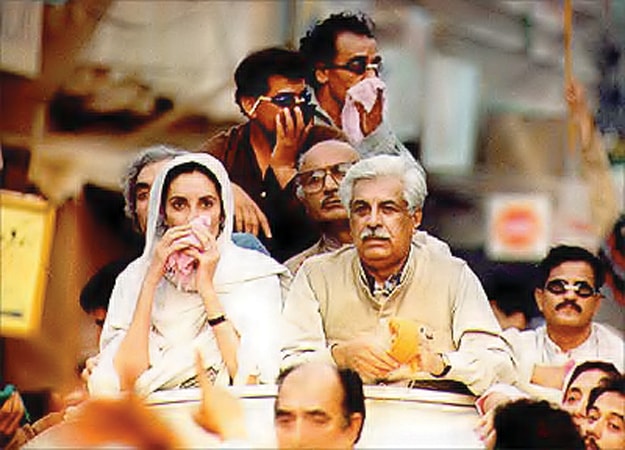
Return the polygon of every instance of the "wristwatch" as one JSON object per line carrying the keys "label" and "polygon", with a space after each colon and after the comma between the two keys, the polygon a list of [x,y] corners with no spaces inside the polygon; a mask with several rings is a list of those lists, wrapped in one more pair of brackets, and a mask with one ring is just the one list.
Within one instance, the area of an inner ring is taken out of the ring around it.
{"label": "wristwatch", "polygon": [[452,367],[450,363],[449,359],[445,353],[437,353],[437,354],[441,359],[444,365],[443,369],[440,373],[436,374],[431,373],[432,377],[439,378],[443,377],[448,374]]}

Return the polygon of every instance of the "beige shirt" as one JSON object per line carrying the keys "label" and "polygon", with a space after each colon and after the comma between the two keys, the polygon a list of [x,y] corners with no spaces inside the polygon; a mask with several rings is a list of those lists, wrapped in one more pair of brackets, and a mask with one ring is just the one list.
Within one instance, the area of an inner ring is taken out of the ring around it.
{"label": "beige shirt", "polygon": [[[434,351],[447,353],[452,368],[444,378],[463,382],[477,395],[496,382],[514,382],[516,377],[510,350],[500,335],[501,330],[492,312],[478,279],[465,262],[446,254],[413,244],[409,257],[398,285],[388,298],[374,298],[364,280],[362,268],[355,248],[349,245],[329,254],[311,257],[304,262],[297,274],[285,302],[284,317],[283,365],[287,366],[312,359],[320,359],[333,362],[329,349],[332,344],[349,340],[365,333],[376,333],[390,317],[396,316],[410,319],[426,324],[433,336],[431,347]],[[419,374],[419,378],[429,378],[429,374]]]}

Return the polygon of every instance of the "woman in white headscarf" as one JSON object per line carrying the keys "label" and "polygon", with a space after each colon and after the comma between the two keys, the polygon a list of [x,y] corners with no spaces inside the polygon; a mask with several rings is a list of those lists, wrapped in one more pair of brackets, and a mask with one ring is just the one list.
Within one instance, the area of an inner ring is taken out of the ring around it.
{"label": "woman in white headscarf", "polygon": [[200,351],[209,377],[217,384],[260,382],[273,383],[279,369],[279,326],[281,302],[280,277],[289,276],[286,268],[259,252],[238,247],[231,242],[234,206],[231,185],[225,170],[218,160],[206,154],[188,154],[174,159],[165,166],[151,188],[145,249],[142,256],[129,265],[116,281],[100,342],[99,362],[89,379],[89,389],[92,394],[110,394],[125,390],[132,390],[145,395],[157,390],[195,386],[195,366],[195,352]]}

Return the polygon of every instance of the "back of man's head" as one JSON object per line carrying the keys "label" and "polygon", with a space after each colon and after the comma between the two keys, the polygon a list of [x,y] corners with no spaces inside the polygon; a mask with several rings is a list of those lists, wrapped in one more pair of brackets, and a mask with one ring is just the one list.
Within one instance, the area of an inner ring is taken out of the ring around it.
{"label": "back of man's head", "polygon": [[332,62],[336,55],[336,46],[335,48],[336,37],[343,32],[349,32],[358,35],[374,38],[374,23],[365,13],[353,13],[344,11],[340,13],[330,15],[329,17],[322,21],[318,21],[300,40],[300,52],[306,61],[307,67],[307,82],[315,89],[318,83],[315,77],[314,72],[315,67],[321,64],[328,64]]}
{"label": "back of man's head", "polygon": [[575,426],[570,415],[566,412],[551,405],[546,401],[538,401],[526,399],[521,399],[504,405],[496,410],[494,421],[494,426],[496,433],[495,449],[560,449],[581,450],[585,448],[584,443]]}
{"label": "back of man's head", "polygon": [[297,80],[304,79],[306,74],[306,67],[303,59],[298,52],[278,47],[271,47],[251,53],[240,62],[235,71],[234,77],[236,88],[235,97],[236,103],[240,106],[240,101],[242,97],[256,97],[266,94],[269,89],[269,78],[274,75],[281,76],[290,80]]}
{"label": "back of man's head", "polygon": [[584,248],[576,246],[560,245],[552,248],[544,259],[539,263],[536,287],[542,289],[549,278],[551,271],[562,264],[568,262],[585,262],[592,268],[594,276],[595,288],[599,288],[603,285],[605,277],[604,268],[599,258]]}

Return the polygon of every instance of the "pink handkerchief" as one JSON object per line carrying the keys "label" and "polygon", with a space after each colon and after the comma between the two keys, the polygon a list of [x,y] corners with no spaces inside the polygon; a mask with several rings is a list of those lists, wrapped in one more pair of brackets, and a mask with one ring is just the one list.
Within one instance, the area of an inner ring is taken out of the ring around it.
{"label": "pink handkerchief", "polygon": [[[168,258],[165,265],[165,270],[168,277],[174,284],[179,289],[187,291],[193,289],[192,282],[196,264],[194,258],[184,253],[184,250],[173,252]],[[209,217],[205,216],[198,216],[190,222],[193,229],[202,228],[208,230],[211,222]],[[188,243],[191,246],[195,246],[202,247],[201,243],[195,233],[180,239],[180,242]]]}
{"label": "pink handkerchief", "polygon": [[385,95],[386,85],[379,77],[371,77],[364,79],[350,88],[347,92],[341,118],[343,131],[345,132],[353,145],[358,145],[364,138],[360,125],[360,120],[358,111],[355,105],[356,102],[362,104],[366,112],[370,112],[374,105],[378,94],[378,90],[382,90],[383,112],[385,105]]}

